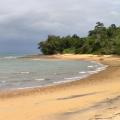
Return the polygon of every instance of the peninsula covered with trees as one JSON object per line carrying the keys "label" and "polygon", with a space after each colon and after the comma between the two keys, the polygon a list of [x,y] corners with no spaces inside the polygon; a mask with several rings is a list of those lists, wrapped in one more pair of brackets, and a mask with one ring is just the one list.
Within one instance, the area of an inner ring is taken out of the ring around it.
{"label": "peninsula covered with trees", "polygon": [[103,23],[99,22],[97,22],[95,27],[94,28],[94,29],[89,31],[88,36],[84,37],[79,37],[79,36],[75,34],[71,36],[59,37],[61,36],[49,35],[47,39],[47,40],[40,42],[38,47],[42,52],[43,54],[47,55],[58,54],[58,53],[62,54],[66,53],[83,54],[103,54],[107,55],[112,54],[120,55],[120,27],[118,27],[114,24],[110,25],[109,27],[105,27]]}

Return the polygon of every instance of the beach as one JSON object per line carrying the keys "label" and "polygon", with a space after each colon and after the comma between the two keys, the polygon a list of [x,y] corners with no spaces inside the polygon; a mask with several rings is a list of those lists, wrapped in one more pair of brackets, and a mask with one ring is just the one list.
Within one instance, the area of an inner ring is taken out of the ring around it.
{"label": "beach", "polygon": [[108,66],[106,69],[81,80],[67,83],[63,83],[59,85],[50,86],[41,88],[23,89],[14,91],[10,91],[0,92],[0,120],[55,120],[120,120],[120,65],[120,57],[118,56],[106,55],[79,55],[65,54],[67,55],[62,55],[44,56],[34,55],[25,57],[25,59],[31,59],[35,60],[44,59],[54,59],[75,60],[79,60],[94,61],[99,62]]}

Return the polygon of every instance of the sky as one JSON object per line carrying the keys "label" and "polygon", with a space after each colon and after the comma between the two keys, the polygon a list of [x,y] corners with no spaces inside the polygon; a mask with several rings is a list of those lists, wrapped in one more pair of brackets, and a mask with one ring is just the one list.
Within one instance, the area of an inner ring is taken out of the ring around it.
{"label": "sky", "polygon": [[64,36],[68,35],[77,34],[80,36],[84,36],[87,35],[88,31],[94,27],[96,22],[100,21],[101,22],[102,22],[107,26],[113,23],[114,23],[119,26],[120,24],[120,0],[0,0],[0,53],[38,53],[39,51],[37,48],[37,44],[38,42],[46,39],[48,35],[59,35]]}

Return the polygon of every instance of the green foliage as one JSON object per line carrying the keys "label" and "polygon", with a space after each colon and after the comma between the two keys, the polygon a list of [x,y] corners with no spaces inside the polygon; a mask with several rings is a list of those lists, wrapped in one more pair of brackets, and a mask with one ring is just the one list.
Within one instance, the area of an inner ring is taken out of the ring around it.
{"label": "green foliage", "polygon": [[120,27],[118,27],[114,24],[110,25],[109,27],[105,27],[103,23],[99,22],[97,22],[96,25],[93,30],[90,30],[87,37],[80,38],[80,37],[75,34],[73,36],[69,36],[63,37],[51,35],[49,36],[48,37],[46,41],[43,41],[38,44],[39,47],[38,47],[43,53],[44,54],[48,55],[50,54],[54,54],[61,53],[59,54],[66,53],[83,54],[116,54],[120,55]]}
{"label": "green foliage", "polygon": [[66,48],[68,49],[64,49],[63,52],[65,54],[69,54],[70,53],[74,54],[75,52],[75,48]]}

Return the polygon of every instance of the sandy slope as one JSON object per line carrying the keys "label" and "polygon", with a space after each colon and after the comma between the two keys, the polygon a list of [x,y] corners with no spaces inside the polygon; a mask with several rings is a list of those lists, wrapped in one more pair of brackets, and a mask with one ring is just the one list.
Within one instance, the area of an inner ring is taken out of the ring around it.
{"label": "sandy slope", "polygon": [[[28,90],[23,90],[15,91],[11,93],[10,92],[0,93],[0,120],[120,120],[120,58],[116,56],[104,56],[82,55],[55,55],[53,56],[48,56],[44,58],[48,58],[69,59],[75,59],[80,60],[78,59],[91,60],[95,60],[103,63],[109,65],[109,67],[105,70],[97,74],[90,76],[90,77],[83,80],[69,83],[61,85],[50,87],[39,89],[39,88]],[[34,58],[33,59],[37,60],[42,58],[38,56],[34,56]]]}

